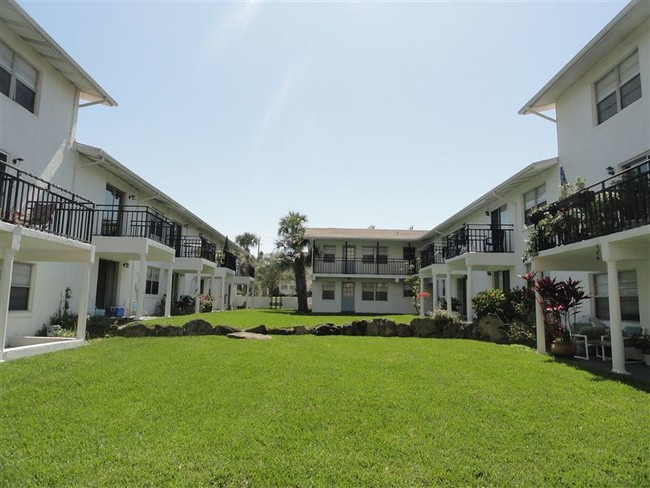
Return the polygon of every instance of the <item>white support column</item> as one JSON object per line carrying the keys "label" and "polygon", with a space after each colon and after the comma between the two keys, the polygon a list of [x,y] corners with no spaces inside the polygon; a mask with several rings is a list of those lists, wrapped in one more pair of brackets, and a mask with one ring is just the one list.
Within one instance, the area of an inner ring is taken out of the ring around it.
{"label": "white support column", "polygon": [[79,307],[76,330],[76,339],[84,340],[86,336],[86,328],[88,312],[90,280],[94,257],[90,258],[89,262],[83,264],[82,270]]}
{"label": "white support column", "polygon": [[[424,307],[424,297],[421,296],[419,299],[419,306],[420,304],[419,311],[419,315],[423,318],[425,314]],[[424,283],[424,278],[420,277],[420,287],[419,285],[420,292],[424,292],[425,281]]]}
{"label": "white support column", "polygon": [[222,277],[221,282],[221,311],[224,311],[225,309],[225,292],[226,294],[225,285],[225,277]]}
{"label": "white support column", "polygon": [[14,256],[16,251],[12,250],[2,252],[3,256],[0,280],[0,363],[4,358],[4,351],[6,342],[8,325],[8,315],[9,299],[11,287],[11,281],[13,270]]}
{"label": "white support column", "polygon": [[4,361],[4,352],[6,343],[8,326],[8,311],[14,260],[16,252],[20,249],[21,238],[22,232],[20,227],[16,227],[12,233],[11,244],[10,248],[2,250],[2,264],[0,278],[0,362]]}
{"label": "white support column", "polygon": [[173,262],[169,262],[167,269],[167,274],[165,300],[165,304],[164,317],[170,317],[171,315],[172,291],[173,275]]}
{"label": "white support column", "polygon": [[629,374],[625,369],[625,357],[624,346],[621,323],[621,314],[619,284],[617,265],[616,260],[607,260],[607,269],[609,300],[610,324],[610,329],[612,356],[612,372],[620,374]]}
{"label": "white support column", "polygon": [[198,269],[196,273],[196,279],[195,302],[195,308],[194,312],[197,314],[200,313],[200,309],[201,287],[201,269]]}
{"label": "white support column", "polygon": [[216,309],[216,297],[217,299],[216,290],[216,268],[214,268],[213,271],[211,278],[211,285],[210,289],[212,302],[212,307],[211,311],[214,312]]}
{"label": "white support column", "polygon": [[143,252],[140,257],[139,264],[139,272],[137,284],[136,305],[136,320],[142,319],[144,315],[144,299],[145,295],[146,285],[147,265],[146,256]]}
{"label": "white support column", "polygon": [[472,294],[472,267],[468,265],[467,269],[466,290],[466,307],[467,321],[472,323],[473,317]]}
{"label": "white support column", "polygon": [[452,284],[451,274],[448,270],[446,277],[445,290],[447,309],[447,311],[450,315],[453,311],[452,302],[452,292],[451,294]]}
{"label": "white support column", "polygon": [[544,313],[541,302],[542,298],[539,292],[535,292],[535,314],[536,334],[537,352],[541,354],[546,354],[546,339],[545,330]]}

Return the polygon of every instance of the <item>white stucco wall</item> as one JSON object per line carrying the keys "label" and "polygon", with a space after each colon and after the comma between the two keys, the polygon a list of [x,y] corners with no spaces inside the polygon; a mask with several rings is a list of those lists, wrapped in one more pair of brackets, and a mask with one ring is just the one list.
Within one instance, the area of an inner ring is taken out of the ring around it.
{"label": "white stucco wall", "polygon": [[[609,165],[619,170],[618,165],[650,149],[650,40],[647,22],[620,44],[559,98],[556,105],[559,158],[569,181],[574,181],[576,176],[583,176],[587,178],[587,186],[607,177],[606,169]],[[597,124],[594,88],[596,82],[633,52],[638,47],[642,89],[642,97],[601,124]]]}
{"label": "white stucco wall", "polygon": [[[373,314],[411,314],[416,312],[413,306],[412,297],[403,297],[403,279],[396,283],[394,279],[390,280],[385,280],[373,278],[359,278],[343,279],[319,278],[312,282],[312,311],[316,313],[341,313],[342,282],[354,282],[355,286],[355,296],[354,313]],[[386,283],[388,292],[388,301],[368,301],[362,300],[362,283],[378,283],[376,282]],[[322,300],[322,283],[326,281],[331,281],[335,282],[335,300]]]}

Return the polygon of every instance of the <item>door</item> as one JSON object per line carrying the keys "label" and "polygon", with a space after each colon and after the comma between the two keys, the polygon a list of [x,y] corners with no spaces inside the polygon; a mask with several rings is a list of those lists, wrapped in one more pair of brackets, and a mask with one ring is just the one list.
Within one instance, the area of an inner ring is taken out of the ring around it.
{"label": "door", "polygon": [[342,288],[342,293],[341,312],[355,312],[355,284],[352,282],[344,282]]}
{"label": "door", "polygon": [[344,274],[356,274],[355,250],[355,246],[347,246],[347,245],[343,247],[344,263]]}
{"label": "door", "polygon": [[119,263],[102,259],[99,259],[98,268],[97,288],[95,302],[95,307],[99,309],[105,309],[108,307],[117,305],[117,289],[118,267]]}
{"label": "door", "polygon": [[496,209],[491,212],[491,223],[490,228],[491,230],[486,251],[489,252],[504,252],[504,239],[505,237],[503,229],[501,227],[503,216],[506,210],[506,205]]}
{"label": "door", "polygon": [[125,194],[121,191],[109,184],[106,185],[104,204],[106,206],[102,213],[101,235],[106,236],[118,236],[123,235],[122,224],[123,205],[124,205]]}
{"label": "door", "polygon": [[467,277],[462,277],[457,280],[457,295],[459,302],[459,308],[458,312],[463,316],[467,315],[466,314],[467,306]]}

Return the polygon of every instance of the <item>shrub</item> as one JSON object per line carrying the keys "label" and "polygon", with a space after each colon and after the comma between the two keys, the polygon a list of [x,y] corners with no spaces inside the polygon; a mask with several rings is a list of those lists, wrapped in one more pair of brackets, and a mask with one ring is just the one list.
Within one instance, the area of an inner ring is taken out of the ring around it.
{"label": "shrub", "polygon": [[498,289],[491,289],[478,293],[472,300],[473,308],[479,318],[488,315],[493,315],[502,318],[504,315],[506,300],[504,292]]}
{"label": "shrub", "polygon": [[114,319],[110,317],[92,316],[88,318],[86,326],[86,336],[91,339],[104,337],[109,336],[112,327],[114,323]]}

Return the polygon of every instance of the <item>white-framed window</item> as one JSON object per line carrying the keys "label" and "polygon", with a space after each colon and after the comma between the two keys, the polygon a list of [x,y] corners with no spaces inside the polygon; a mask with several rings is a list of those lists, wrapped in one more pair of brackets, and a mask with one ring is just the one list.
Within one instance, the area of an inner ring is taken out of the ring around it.
{"label": "white-framed window", "polygon": [[4,43],[0,41],[0,92],[13,100],[31,112],[35,112],[36,92],[38,74],[37,70],[18,55]]}
{"label": "white-framed window", "polygon": [[146,287],[145,294],[158,295],[159,291],[160,273],[160,268],[149,266],[147,268]]}
{"label": "white-framed window", "polygon": [[[627,321],[640,321],[638,289],[636,271],[631,269],[630,271],[622,271],[618,272],[621,313],[621,319]],[[610,320],[608,280],[606,273],[594,275],[594,296],[595,314],[598,319],[606,320]]]}
{"label": "white-framed window", "polygon": [[335,255],[336,247],[333,245],[324,245],[323,248],[323,262],[328,262],[332,263],[335,262]]}
{"label": "white-framed window", "polygon": [[384,283],[362,282],[362,301],[388,301],[388,285]]}
{"label": "white-framed window", "polygon": [[597,123],[600,124],[631,104],[642,97],[638,49],[629,56],[595,83],[595,98],[597,119]]}
{"label": "white-framed window", "polygon": [[388,299],[388,285],[385,283],[376,283],[375,288],[375,300],[378,301],[387,301]]}
{"label": "white-framed window", "polygon": [[11,278],[9,304],[8,310],[13,311],[25,311],[29,310],[29,302],[31,287],[32,271],[33,265],[24,263],[18,263],[16,261],[13,265],[12,280]]}
{"label": "white-framed window", "polygon": [[386,264],[388,261],[388,247],[384,246],[362,246],[362,258],[364,263],[371,263]]}
{"label": "white-framed window", "polygon": [[362,285],[362,298],[361,296],[362,301],[374,301],[374,283],[368,282],[363,282]]}
{"label": "white-framed window", "polygon": [[322,300],[334,300],[335,298],[335,283],[333,282],[323,282],[322,285]]}
{"label": "white-framed window", "polygon": [[546,205],[547,201],[546,191],[546,187],[545,183],[529,191],[524,194],[524,218],[526,225],[530,225],[530,216],[541,206]]}
{"label": "white-framed window", "polygon": [[415,296],[415,293],[407,283],[404,283],[403,286],[403,297],[411,297]]}

